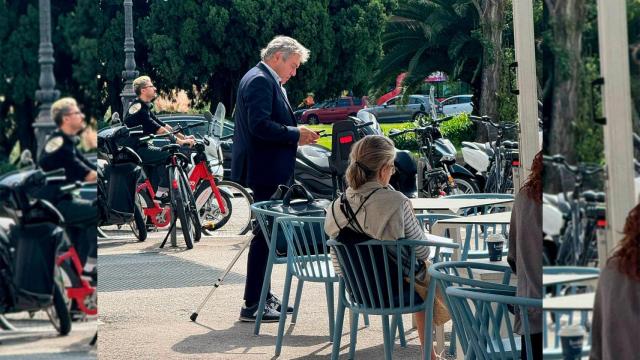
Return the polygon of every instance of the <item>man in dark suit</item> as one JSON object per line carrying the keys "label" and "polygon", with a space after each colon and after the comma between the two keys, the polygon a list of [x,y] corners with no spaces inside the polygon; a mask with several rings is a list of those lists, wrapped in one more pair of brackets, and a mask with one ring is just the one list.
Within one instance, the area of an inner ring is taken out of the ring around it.
{"label": "man in dark suit", "polygon": [[[280,184],[291,185],[293,178],[296,152],[297,146],[315,143],[319,137],[317,133],[303,126],[298,127],[283,85],[292,77],[296,75],[297,68],[308,60],[309,50],[290,37],[276,36],[261,52],[261,62],[245,74],[239,84],[235,114],[235,130],[233,142],[232,165],[232,180],[252,189],[255,202],[268,200]],[[249,250],[244,298],[245,302],[240,315],[241,321],[255,321],[256,317],[261,314],[263,322],[275,322],[279,320],[280,301],[269,292],[266,309],[257,309],[266,267],[268,252],[267,242],[260,231],[252,240]]]}

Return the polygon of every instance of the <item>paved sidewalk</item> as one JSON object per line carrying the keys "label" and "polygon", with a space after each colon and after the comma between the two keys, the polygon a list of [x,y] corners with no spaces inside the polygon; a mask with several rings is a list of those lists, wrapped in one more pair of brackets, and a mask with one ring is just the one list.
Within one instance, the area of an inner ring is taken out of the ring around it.
{"label": "paved sidewalk", "polygon": [[[239,250],[246,236],[218,236],[205,237],[190,250],[186,250],[182,237],[178,237],[178,248],[157,248],[166,232],[152,232],[146,242],[137,242],[125,232],[107,232],[115,238],[99,240],[99,289],[100,317],[98,348],[100,359],[269,359],[274,357],[277,323],[263,324],[260,336],[253,336],[253,323],[238,322],[243,293],[247,258],[246,251],[201,312],[195,324],[188,318],[208,293],[215,281]],[[328,322],[324,285],[309,283],[304,287],[298,321],[293,327],[288,321],[281,359],[329,359],[331,351],[328,335]],[[358,332],[357,357],[376,359],[383,355],[381,323],[379,318],[371,317],[371,327],[365,329],[362,323]],[[394,359],[416,359],[420,357],[419,341],[415,329],[407,333],[408,348],[401,348],[398,341],[394,349]],[[284,282],[285,265],[274,266],[272,284],[275,294],[281,295]],[[349,342],[348,320],[344,322],[341,358],[346,358]],[[411,322],[410,316],[404,316],[404,323],[408,326]],[[292,289],[297,285],[294,278]]]}

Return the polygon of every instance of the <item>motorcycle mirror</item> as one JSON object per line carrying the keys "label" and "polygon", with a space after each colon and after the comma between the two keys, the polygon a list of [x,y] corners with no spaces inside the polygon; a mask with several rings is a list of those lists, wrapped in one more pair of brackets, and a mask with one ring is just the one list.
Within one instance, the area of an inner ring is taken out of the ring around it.
{"label": "motorcycle mirror", "polygon": [[114,112],[112,115],[110,122],[112,124],[117,124],[121,123],[120,118],[118,112]]}
{"label": "motorcycle mirror", "polygon": [[203,114],[204,117],[207,122],[212,122],[213,120],[213,116],[210,111],[204,111]]}
{"label": "motorcycle mirror", "polygon": [[21,153],[20,158],[20,164],[23,165],[31,165],[34,163],[31,151],[28,149],[26,149]]}
{"label": "motorcycle mirror", "polygon": [[396,134],[400,132],[400,130],[396,129],[391,129],[389,132],[389,134],[393,135]]}

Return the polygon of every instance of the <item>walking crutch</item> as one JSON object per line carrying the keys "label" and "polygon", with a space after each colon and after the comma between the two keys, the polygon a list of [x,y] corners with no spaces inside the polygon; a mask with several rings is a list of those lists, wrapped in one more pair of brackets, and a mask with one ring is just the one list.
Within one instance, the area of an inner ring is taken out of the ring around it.
{"label": "walking crutch", "polygon": [[199,306],[196,311],[192,313],[190,317],[191,321],[195,322],[197,318],[199,313],[217,288],[221,285],[223,281],[226,276],[230,271],[244,251],[250,244],[253,239],[253,236],[250,236],[245,242],[240,250],[222,274],[217,280],[213,287],[204,300]]}

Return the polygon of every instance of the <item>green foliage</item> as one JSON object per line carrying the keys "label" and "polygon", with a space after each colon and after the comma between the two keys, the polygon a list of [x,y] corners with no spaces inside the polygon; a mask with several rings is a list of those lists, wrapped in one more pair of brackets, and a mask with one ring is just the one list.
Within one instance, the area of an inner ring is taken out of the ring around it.
{"label": "green foliage", "polygon": [[478,13],[469,0],[405,0],[400,3],[399,7],[394,13],[394,19],[388,23],[383,39],[385,54],[372,79],[372,86],[380,93],[385,92],[387,84],[391,83],[399,73],[407,70],[408,74],[404,82],[409,93],[421,86],[424,78],[435,71],[443,71],[449,75],[451,79],[458,80],[473,84],[479,81],[483,45],[480,38]]}
{"label": "green foliage", "polygon": [[467,114],[462,113],[457,115],[450,120],[443,122],[440,126],[440,130],[444,138],[448,138],[458,149],[460,147],[462,141],[469,141],[473,139],[475,132],[473,122],[469,118]]}

